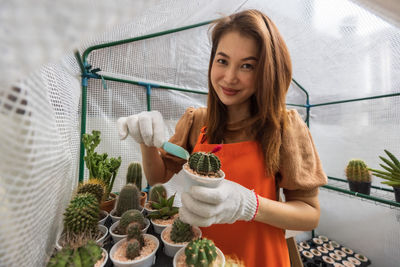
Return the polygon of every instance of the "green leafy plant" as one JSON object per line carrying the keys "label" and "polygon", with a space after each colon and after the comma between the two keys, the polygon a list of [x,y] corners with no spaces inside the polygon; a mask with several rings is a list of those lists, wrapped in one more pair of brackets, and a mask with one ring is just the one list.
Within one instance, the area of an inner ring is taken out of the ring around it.
{"label": "green leafy plant", "polygon": [[390,159],[380,156],[378,157],[384,162],[381,164],[379,164],[385,171],[369,168],[369,169],[373,174],[375,176],[387,180],[380,183],[385,184],[395,187],[400,187],[400,163],[398,159],[390,152],[388,150],[384,150],[384,151]]}
{"label": "green leafy plant", "polygon": [[142,186],[142,168],[140,163],[138,162],[133,162],[129,164],[127,173],[126,178],[126,182],[127,184],[132,183],[136,185],[139,190],[141,190]]}
{"label": "green leafy plant", "polygon": [[217,250],[214,243],[210,240],[205,238],[200,238],[190,242],[185,248],[186,262],[188,266],[193,266],[198,267],[209,266],[217,257]]}
{"label": "green leafy plant", "polygon": [[148,214],[148,218],[153,219],[168,219],[179,212],[179,208],[175,207],[173,207],[174,197],[175,199],[175,194],[168,198],[162,197],[161,196],[159,204],[158,202],[151,202],[152,208],[156,210],[157,211],[153,211]]}
{"label": "green leafy plant", "polygon": [[194,237],[194,233],[191,225],[183,222],[178,218],[176,218],[173,223],[170,236],[172,241],[176,243],[187,242],[191,241]]}
{"label": "green leafy plant", "polygon": [[221,167],[221,163],[219,159],[216,155],[211,152],[196,152],[192,154],[191,154],[188,160],[188,162],[190,169],[191,169],[199,174],[204,175],[216,175],[220,169]]}
{"label": "green leafy plant", "polygon": [[352,159],[354,160],[350,160],[347,166],[345,171],[347,179],[350,181],[357,182],[371,182],[371,174],[366,164],[363,160],[357,159]]}
{"label": "green leafy plant", "polygon": [[117,201],[115,215],[120,217],[123,213],[129,210],[133,209],[137,210],[141,210],[140,203],[140,192],[138,188],[137,188],[135,184],[126,184],[121,190]]}
{"label": "green leafy plant", "polygon": [[115,158],[108,158],[108,153],[98,154],[95,150],[101,141],[100,136],[100,131],[93,130],[91,134],[84,134],[82,138],[83,143],[86,151],[86,155],[84,158],[87,167],[89,171],[89,180],[95,178],[102,180],[106,186],[106,190],[102,200],[108,200],[111,191],[119,168],[121,164],[121,157]]}
{"label": "green leafy plant", "polygon": [[166,188],[161,184],[159,183],[154,185],[150,188],[149,195],[149,201],[151,202],[160,203],[160,198],[165,198],[167,197],[167,193]]}

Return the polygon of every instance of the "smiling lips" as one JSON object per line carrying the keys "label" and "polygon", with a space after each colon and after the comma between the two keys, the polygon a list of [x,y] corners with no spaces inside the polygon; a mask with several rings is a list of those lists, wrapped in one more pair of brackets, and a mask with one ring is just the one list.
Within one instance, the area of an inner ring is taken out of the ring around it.
{"label": "smiling lips", "polygon": [[232,96],[237,94],[237,92],[238,94],[240,90],[236,90],[231,88],[222,87],[221,85],[222,90],[225,95]]}

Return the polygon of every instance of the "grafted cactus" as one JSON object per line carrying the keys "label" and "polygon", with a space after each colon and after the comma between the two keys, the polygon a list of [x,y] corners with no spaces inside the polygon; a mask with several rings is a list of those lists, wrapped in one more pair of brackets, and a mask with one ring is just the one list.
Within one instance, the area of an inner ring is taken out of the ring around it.
{"label": "grafted cactus", "polygon": [[217,251],[213,241],[205,238],[200,238],[190,242],[185,248],[186,262],[188,266],[203,267],[208,267],[217,257]]}
{"label": "grafted cactus", "polygon": [[132,209],[141,210],[140,203],[140,192],[136,185],[132,184],[127,184],[122,188],[117,201],[115,215],[119,217],[126,211]]}
{"label": "grafted cactus", "polygon": [[349,181],[358,182],[371,182],[371,174],[366,164],[363,160],[355,159],[351,160],[350,160],[346,168],[346,176]]}
{"label": "grafted cactus", "polygon": [[156,184],[152,186],[149,192],[149,201],[158,203],[160,202],[160,198],[166,198],[167,196],[167,192],[165,187],[161,184]]}
{"label": "grafted cactus", "polygon": [[105,184],[101,180],[94,178],[93,179],[89,179],[89,180],[83,183],[78,186],[77,194],[86,193],[90,193],[94,195],[100,204],[103,197],[105,190]]}
{"label": "grafted cactus", "polygon": [[81,234],[91,234],[96,232],[98,227],[99,213],[99,205],[98,201],[95,196],[89,193],[82,194],[77,194],[71,201],[64,214],[64,228],[67,234],[67,235],[72,234],[78,235]]}
{"label": "grafted cactus", "polygon": [[187,242],[191,241],[194,237],[194,233],[191,225],[183,222],[178,218],[176,219],[175,219],[172,225],[171,235],[171,240],[176,243]]}
{"label": "grafted cactus", "polygon": [[118,230],[120,234],[124,234],[123,235],[127,233],[127,229],[130,223],[131,224],[132,222],[136,222],[140,225],[140,229],[143,229],[145,225],[144,217],[142,213],[140,211],[133,209],[131,210],[129,210],[122,214],[121,218],[118,225]]}
{"label": "grafted cactus", "polygon": [[206,152],[196,152],[192,154],[191,155],[188,160],[189,167],[194,171],[202,175],[216,175],[220,169],[221,167],[221,163],[219,159],[215,154]]}
{"label": "grafted cactus", "polygon": [[64,248],[60,251],[48,262],[47,267],[71,266],[92,267],[94,266],[96,262],[102,258],[102,249],[93,241],[89,241],[86,245],[74,249],[70,248]]}
{"label": "grafted cactus", "polygon": [[127,184],[131,183],[136,185],[139,190],[143,189],[142,188],[142,168],[140,163],[138,162],[133,162],[129,165],[126,178],[126,182]]}

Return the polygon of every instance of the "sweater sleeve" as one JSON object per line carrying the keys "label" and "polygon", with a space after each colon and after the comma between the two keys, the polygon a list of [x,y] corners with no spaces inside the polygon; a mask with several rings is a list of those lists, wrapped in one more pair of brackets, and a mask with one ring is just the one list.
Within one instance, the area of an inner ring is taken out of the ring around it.
{"label": "sweater sleeve", "polygon": [[321,162],[311,135],[309,129],[296,110],[288,110],[288,121],[287,128],[282,134],[282,143],[280,151],[280,160],[278,177],[278,185],[282,188],[286,198],[287,199],[298,196],[314,196],[318,194],[318,187],[327,183],[327,177],[324,171],[323,171]]}
{"label": "sweater sleeve", "polygon": [[[168,141],[182,147],[186,149],[190,153],[192,152],[194,147],[196,143],[202,127],[205,126],[206,114],[206,108],[200,108],[188,107],[182,117],[179,120],[176,125],[174,135]],[[164,150],[160,148],[159,150],[163,161],[166,167],[166,177],[169,179],[173,174],[178,173],[181,169],[186,160],[179,158],[168,153]]]}

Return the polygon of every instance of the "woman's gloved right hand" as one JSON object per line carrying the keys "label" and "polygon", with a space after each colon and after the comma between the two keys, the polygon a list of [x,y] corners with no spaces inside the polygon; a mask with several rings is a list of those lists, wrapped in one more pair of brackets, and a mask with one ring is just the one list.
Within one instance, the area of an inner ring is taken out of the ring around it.
{"label": "woman's gloved right hand", "polygon": [[121,117],[117,120],[117,124],[119,135],[121,140],[125,140],[128,134],[139,144],[144,144],[150,147],[161,147],[166,140],[165,135],[165,130],[163,118],[160,112],[156,111],[147,111],[126,117]]}

